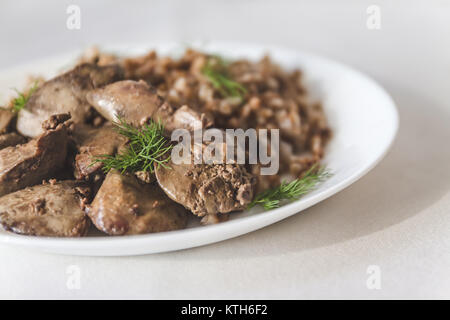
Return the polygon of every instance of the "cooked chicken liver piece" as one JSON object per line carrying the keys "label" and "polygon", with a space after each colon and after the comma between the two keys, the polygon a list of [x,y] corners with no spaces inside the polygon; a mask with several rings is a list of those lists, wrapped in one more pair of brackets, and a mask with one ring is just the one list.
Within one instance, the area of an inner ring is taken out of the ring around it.
{"label": "cooked chicken liver piece", "polygon": [[220,221],[221,217],[208,217],[208,215],[214,215],[223,214],[235,211],[244,210],[248,204],[252,201],[255,183],[253,176],[248,173],[244,166],[236,164],[174,164],[171,160],[166,167],[160,166],[156,171],[156,177],[159,184],[166,194],[173,200],[181,204],[198,216],[205,217],[202,222],[207,223],[211,221]]}
{"label": "cooked chicken liver piece", "polygon": [[66,159],[68,142],[69,138],[66,125],[62,123],[71,117],[67,114],[51,116],[50,119],[43,122],[44,133],[37,138],[33,139],[27,143],[15,146],[8,147],[0,150],[0,196],[23,188],[41,183],[45,179],[52,177],[63,167]]}
{"label": "cooked chicken liver piece", "polygon": [[107,175],[90,208],[88,208],[88,214],[92,221],[99,230],[111,235],[120,235],[141,234],[174,230],[184,228],[187,223],[188,213],[183,207],[169,199],[159,187],[157,184],[141,184],[135,176],[130,174],[122,174],[115,170],[111,170]]}
{"label": "cooked chicken liver piece", "polygon": [[0,135],[0,150],[7,147],[25,143],[26,141],[26,139],[22,136],[14,132],[9,132],[11,133],[7,133]]}
{"label": "cooked chicken liver piece", "polygon": [[9,132],[10,126],[11,128],[11,123],[15,116],[15,115],[11,110],[3,108],[0,107],[0,134],[6,133]]}
{"label": "cooked chicken liver piece", "polygon": [[195,130],[208,127],[212,125],[212,120],[208,118],[205,114],[196,112],[187,106],[183,106],[179,109],[175,110],[157,94],[155,88],[151,87],[144,81],[139,81],[125,80],[113,83],[104,87],[90,91],[87,95],[87,99],[96,110],[107,119],[111,121],[117,121],[118,117],[135,126],[143,125],[151,119],[155,121],[161,121],[169,133],[175,129],[184,128],[192,131]]}
{"label": "cooked chicken liver piece", "polygon": [[79,130],[75,129],[74,134],[78,131],[82,131],[82,135],[75,135],[75,139],[78,145],[79,152],[75,158],[75,172],[74,174],[77,179],[84,179],[88,180],[98,173],[103,166],[101,162],[93,164],[93,159],[101,155],[113,155],[117,153],[118,149],[126,143],[127,139],[118,133],[115,129],[112,124],[109,123],[99,128],[94,128],[85,126]]}
{"label": "cooked chicken liver piece", "polygon": [[51,115],[70,112],[74,123],[83,122],[89,114],[90,106],[85,97],[88,91],[115,81],[122,79],[123,75],[122,68],[117,65],[103,66],[98,66],[94,64],[80,64],[72,70],[46,82],[35,91],[30,97],[24,108],[19,112],[17,122],[17,129],[23,136],[35,137],[42,133],[41,123]]}
{"label": "cooked chicken liver piece", "polygon": [[77,191],[81,189],[85,192],[87,187],[85,184],[73,181],[63,181],[43,184],[30,187],[5,195],[0,198],[0,225],[3,229],[26,235],[61,237],[76,237],[85,235],[89,227],[90,223],[88,218],[82,209],[83,196]]}

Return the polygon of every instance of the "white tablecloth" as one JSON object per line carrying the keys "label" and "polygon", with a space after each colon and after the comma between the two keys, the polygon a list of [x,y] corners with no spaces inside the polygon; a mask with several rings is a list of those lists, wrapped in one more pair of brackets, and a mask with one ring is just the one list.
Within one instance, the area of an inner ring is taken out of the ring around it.
{"label": "white tablecloth", "polygon": [[[205,1],[139,2],[125,1],[115,5],[108,1],[1,1],[0,6],[0,69],[30,60],[65,52],[96,43],[141,42],[159,40],[187,41],[197,39],[235,40],[277,44],[322,54],[349,64],[371,75],[391,93],[399,108],[401,120],[399,135],[390,153],[373,171],[346,190],[302,213],[256,232],[216,244],[178,252],[135,257],[98,258],[51,255],[0,245],[0,298],[450,298],[450,3],[445,1],[377,1],[381,14],[381,30],[368,30],[367,23],[369,1],[233,1]],[[81,30],[66,29],[66,7],[73,2],[81,8]],[[380,288],[374,289],[371,281],[379,270]],[[80,275],[80,282],[72,283],[73,269]]]}

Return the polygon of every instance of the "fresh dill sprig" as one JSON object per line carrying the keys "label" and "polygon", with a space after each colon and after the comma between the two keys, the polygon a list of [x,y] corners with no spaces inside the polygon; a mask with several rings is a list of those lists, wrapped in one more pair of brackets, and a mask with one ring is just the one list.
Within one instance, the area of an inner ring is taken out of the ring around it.
{"label": "fresh dill sprig", "polygon": [[13,90],[16,91],[18,96],[12,100],[12,108],[13,112],[18,112],[24,108],[33,93],[37,90],[38,86],[38,82],[36,81],[35,81],[32,87],[26,93],[20,92],[16,89]]}
{"label": "fresh dill sprig", "polygon": [[12,108],[13,112],[18,112],[24,108],[30,97],[37,89],[38,88],[37,81],[33,84],[33,86],[27,91],[29,92],[23,93],[19,92],[17,89],[13,89],[17,92],[18,95],[19,96],[12,100]]}
{"label": "fresh dill sprig", "polygon": [[207,59],[206,65],[203,67],[202,72],[208,79],[216,90],[224,97],[238,97],[242,99],[247,92],[247,90],[244,86],[237,82],[231,79],[227,72],[226,65],[225,61],[221,58],[217,56],[212,56]]}
{"label": "fresh dill sprig", "polygon": [[311,191],[316,187],[318,183],[323,181],[331,175],[324,167],[318,167],[318,165],[314,165],[302,177],[292,181],[293,182],[282,182],[280,186],[265,191],[256,196],[253,201],[249,204],[248,208],[251,208],[257,205],[262,205],[266,211],[268,210],[280,207],[280,200],[294,200],[299,198],[305,194]]}
{"label": "fresh dill sprig", "polygon": [[125,150],[115,155],[100,155],[93,159],[92,165],[99,162],[103,163],[103,171],[106,173],[113,169],[119,170],[122,174],[126,171],[133,172],[141,171],[153,173],[155,163],[158,168],[160,165],[165,167],[170,158],[167,154],[173,147],[163,135],[164,127],[160,122],[151,121],[140,128],[137,128],[129,124],[123,119],[119,117],[119,121],[114,123],[119,133],[129,139],[128,145]]}

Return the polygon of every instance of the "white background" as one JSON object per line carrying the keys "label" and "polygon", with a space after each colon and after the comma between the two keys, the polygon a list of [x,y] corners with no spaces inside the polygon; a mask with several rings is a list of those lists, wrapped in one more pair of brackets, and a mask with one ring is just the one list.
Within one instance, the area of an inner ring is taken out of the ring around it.
{"label": "white background", "polygon": [[[51,255],[0,245],[0,298],[300,298],[450,298],[450,1],[258,1],[254,0],[238,1],[73,1],[0,1],[0,70],[26,61],[79,49],[93,44],[155,41],[230,40],[274,44],[315,52],[351,65],[371,75],[391,93],[399,108],[401,123],[397,139],[390,153],[373,171],[346,190],[302,213],[256,232],[216,244],[178,252],[135,257],[113,258],[94,258]],[[71,3],[81,7],[81,30],[66,29],[66,8]],[[366,8],[372,4],[380,5],[381,12],[381,30],[368,30]],[[368,265],[379,265],[381,272],[381,290],[369,290],[366,285]],[[69,290],[67,267],[77,265],[81,273],[80,290]]]}

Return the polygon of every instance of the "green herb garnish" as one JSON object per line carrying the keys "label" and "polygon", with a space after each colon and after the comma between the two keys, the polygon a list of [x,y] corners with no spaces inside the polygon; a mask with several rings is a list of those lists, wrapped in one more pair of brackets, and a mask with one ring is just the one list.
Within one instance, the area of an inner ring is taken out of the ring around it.
{"label": "green herb garnish", "polygon": [[103,163],[103,171],[106,173],[113,169],[119,170],[122,174],[126,171],[134,172],[141,171],[153,173],[155,163],[158,168],[161,165],[166,167],[166,163],[170,160],[170,156],[165,156],[173,147],[163,135],[164,127],[160,122],[155,122],[151,120],[149,124],[146,124],[140,128],[135,128],[120,117],[118,122],[115,123],[117,129],[120,134],[128,138],[129,142],[125,150],[115,155],[101,155],[93,159],[92,165],[99,162]]}
{"label": "green herb garnish", "polygon": [[292,181],[293,182],[282,182],[280,186],[265,191],[256,196],[254,200],[249,204],[248,208],[252,208],[256,205],[262,205],[266,211],[268,210],[280,207],[280,200],[294,200],[313,190],[319,182],[321,182],[331,175],[325,168],[314,165],[302,177]]}
{"label": "green herb garnish", "polygon": [[231,79],[228,74],[226,67],[226,64],[222,58],[215,56],[211,56],[207,61],[205,66],[203,67],[202,72],[208,79],[216,90],[224,97],[238,97],[242,99],[245,94],[247,93],[247,89],[239,83]]}
{"label": "green herb garnish", "polygon": [[17,98],[13,99],[12,103],[12,107],[13,111],[17,113],[18,112],[24,108],[30,97],[37,89],[38,88],[37,84],[37,80],[33,86],[29,89],[27,93],[22,93],[15,89],[13,89],[17,92],[18,96]]}

